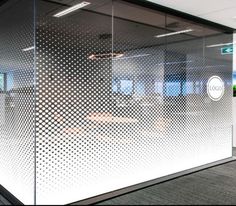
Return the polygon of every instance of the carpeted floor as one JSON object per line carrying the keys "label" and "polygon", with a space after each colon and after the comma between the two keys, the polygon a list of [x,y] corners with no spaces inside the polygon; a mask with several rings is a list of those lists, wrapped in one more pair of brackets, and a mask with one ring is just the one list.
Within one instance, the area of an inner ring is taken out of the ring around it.
{"label": "carpeted floor", "polygon": [[[229,163],[212,168],[189,175],[182,177],[166,182],[159,184],[137,191],[99,203],[98,205],[236,205],[236,161]],[[0,195],[0,205],[7,205],[10,203]],[[236,147],[234,150],[234,154],[236,157]]]}
{"label": "carpeted floor", "polygon": [[0,193],[0,205],[11,205],[3,196],[2,197]]}

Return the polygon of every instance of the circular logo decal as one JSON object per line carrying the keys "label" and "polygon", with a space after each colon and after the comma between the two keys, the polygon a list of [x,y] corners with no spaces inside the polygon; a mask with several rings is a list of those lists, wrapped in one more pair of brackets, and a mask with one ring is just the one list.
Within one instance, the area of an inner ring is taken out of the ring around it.
{"label": "circular logo decal", "polygon": [[207,92],[209,97],[214,101],[218,101],[223,97],[225,89],[224,83],[222,79],[220,77],[216,76],[212,76],[208,81],[207,86]]}

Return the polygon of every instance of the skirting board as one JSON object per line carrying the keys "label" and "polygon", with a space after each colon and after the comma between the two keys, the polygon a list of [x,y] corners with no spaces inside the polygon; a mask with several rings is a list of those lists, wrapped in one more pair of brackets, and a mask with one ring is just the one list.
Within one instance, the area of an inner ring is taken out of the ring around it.
{"label": "skirting board", "polygon": [[80,201],[69,204],[71,205],[89,205],[97,203],[116,197],[129,193],[145,188],[150,186],[168,181],[184,176],[201,171],[207,169],[217,166],[234,161],[236,160],[236,157],[233,156],[233,157],[225,159],[194,168],[176,173],[171,175],[166,176],[135,185],[118,190],[114,191],[104,194],[87,199]]}

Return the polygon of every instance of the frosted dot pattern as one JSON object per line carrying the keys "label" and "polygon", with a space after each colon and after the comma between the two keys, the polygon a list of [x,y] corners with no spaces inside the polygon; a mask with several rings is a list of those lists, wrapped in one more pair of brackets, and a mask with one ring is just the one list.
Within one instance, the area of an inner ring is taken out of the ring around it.
{"label": "frosted dot pattern", "polygon": [[[36,75],[36,165],[37,204],[66,204],[98,195],[209,163],[231,156],[231,90],[229,86],[223,98],[218,102],[211,101],[207,94],[206,84],[211,75],[219,75],[229,85],[231,80],[230,62],[225,66],[224,74],[218,65],[223,62],[209,58],[207,52],[203,55],[207,38],[191,39],[186,42],[185,46],[181,43],[169,43],[167,38],[164,44],[160,44],[160,39],[143,39],[142,35],[149,34],[148,26],[87,11],[80,11],[79,13],[59,19],[51,17],[40,16],[37,20],[36,47],[37,68]],[[115,53],[124,53],[121,57],[94,59],[88,58],[95,54],[110,54]],[[126,28],[137,28],[126,33]],[[107,37],[111,34],[111,38],[101,38],[102,34]],[[113,11],[116,15],[116,6]]]}
{"label": "frosted dot pattern", "polygon": [[20,1],[14,1],[14,6],[11,5],[12,1],[8,1],[10,6],[6,7],[5,5],[2,6],[0,12],[0,45],[0,73],[4,74],[5,87],[3,91],[0,92],[0,123],[0,184],[13,194],[16,197],[25,204],[34,204],[34,142],[35,138],[34,127],[35,120],[34,111],[35,96],[34,87],[34,50],[24,52],[23,49],[34,46],[33,2],[32,0],[22,0]]}

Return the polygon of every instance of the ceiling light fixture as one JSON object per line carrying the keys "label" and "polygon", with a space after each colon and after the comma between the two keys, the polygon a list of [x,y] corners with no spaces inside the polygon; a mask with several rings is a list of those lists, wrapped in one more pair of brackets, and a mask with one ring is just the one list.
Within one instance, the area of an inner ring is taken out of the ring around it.
{"label": "ceiling light fixture", "polygon": [[223,43],[211,45],[205,46],[208,48],[216,47],[227,46],[234,44],[236,43],[234,42],[231,42],[227,43]]}
{"label": "ceiling light fixture", "polygon": [[85,2],[84,0],[84,2],[77,4],[73,6],[58,13],[52,16],[57,17],[61,17],[75,11],[91,4],[90,2]]}
{"label": "ceiling light fixture", "polygon": [[27,48],[21,50],[25,52],[29,51],[34,50],[35,47],[33,46],[31,47],[29,47]]}
{"label": "ceiling light fixture", "polygon": [[159,63],[159,65],[169,65],[178,64],[187,63],[191,63],[194,61],[190,60],[188,61],[181,61],[171,62],[167,62]]}
{"label": "ceiling light fixture", "polygon": [[183,30],[175,32],[168,33],[155,36],[157,38],[162,38],[163,37],[175,35],[185,33],[191,32],[194,30],[190,29],[186,29],[188,30]]}
{"label": "ceiling light fixture", "polygon": [[104,54],[93,54],[88,57],[88,58],[92,60],[107,59],[115,58],[119,58],[125,55],[123,54],[125,53],[106,53]]}

